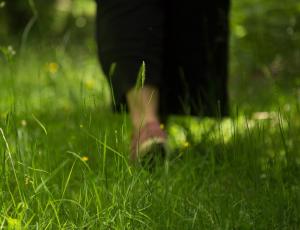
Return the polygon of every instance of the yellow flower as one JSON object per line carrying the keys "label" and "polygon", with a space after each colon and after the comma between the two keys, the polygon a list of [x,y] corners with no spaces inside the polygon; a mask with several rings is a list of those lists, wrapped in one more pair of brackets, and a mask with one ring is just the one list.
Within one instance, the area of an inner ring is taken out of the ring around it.
{"label": "yellow flower", "polygon": [[21,120],[21,124],[23,127],[27,126],[27,124],[26,120]]}
{"label": "yellow flower", "polygon": [[90,90],[93,90],[95,86],[95,81],[92,79],[88,79],[90,80],[86,80],[85,83],[86,88]]}
{"label": "yellow flower", "polygon": [[20,229],[22,229],[21,221],[19,219],[15,219],[13,218],[7,217],[8,229],[22,230]]}
{"label": "yellow flower", "polygon": [[47,71],[52,74],[58,73],[57,72],[59,67],[57,63],[51,62],[47,64]]}
{"label": "yellow flower", "polygon": [[190,143],[186,141],[183,143],[183,147],[186,148],[190,147]]}
{"label": "yellow flower", "polygon": [[160,129],[164,130],[163,129],[165,128],[164,124],[160,124]]}
{"label": "yellow flower", "polygon": [[85,162],[89,160],[90,159],[86,156],[82,156],[84,157],[81,157],[81,160]]}

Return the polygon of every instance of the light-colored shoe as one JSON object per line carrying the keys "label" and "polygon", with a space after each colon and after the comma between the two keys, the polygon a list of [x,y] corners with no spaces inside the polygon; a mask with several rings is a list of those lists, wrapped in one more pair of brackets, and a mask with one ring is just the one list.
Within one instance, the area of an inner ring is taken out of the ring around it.
{"label": "light-colored shoe", "polygon": [[160,157],[158,158],[165,157],[166,153],[166,144],[167,136],[166,132],[162,129],[160,124],[157,122],[150,122],[146,124],[142,127],[142,128],[133,134],[131,146],[131,157],[130,155],[131,160],[135,162],[138,161],[142,161],[147,158],[148,161],[151,161],[151,159],[156,157],[156,156]]}

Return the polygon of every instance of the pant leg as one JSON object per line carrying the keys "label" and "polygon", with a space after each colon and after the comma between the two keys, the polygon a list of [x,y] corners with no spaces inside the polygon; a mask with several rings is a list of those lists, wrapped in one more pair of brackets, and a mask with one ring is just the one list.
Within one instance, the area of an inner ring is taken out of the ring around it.
{"label": "pant leg", "polygon": [[[145,84],[152,85],[157,87],[161,84],[163,67],[163,62],[162,58],[163,54],[164,18],[163,6],[161,0],[98,0],[97,11],[97,38],[99,59],[103,69],[111,84],[118,109],[122,103],[125,103],[125,95],[127,91],[135,86],[139,70],[143,61],[145,62],[146,72]],[[115,62],[115,69],[110,77],[110,67]]]}
{"label": "pant leg", "polygon": [[166,68],[165,69],[164,87],[165,91],[162,91],[162,111],[167,114],[171,113],[196,115],[215,116],[224,116],[228,115],[228,97],[227,90],[228,68],[228,53],[229,13],[229,0],[211,0],[210,3],[200,4],[194,1],[185,1],[173,0],[171,7],[166,7],[167,13],[167,34],[166,45],[167,51],[165,57]]}

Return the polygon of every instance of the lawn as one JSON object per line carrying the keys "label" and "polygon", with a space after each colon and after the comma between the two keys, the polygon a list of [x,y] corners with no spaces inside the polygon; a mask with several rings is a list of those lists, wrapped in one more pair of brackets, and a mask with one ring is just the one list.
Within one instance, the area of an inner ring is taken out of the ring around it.
{"label": "lawn", "polygon": [[[172,153],[164,164],[150,172],[131,163],[128,158],[131,133],[131,125],[127,114],[113,114],[110,110],[110,98],[108,85],[99,68],[94,49],[60,42],[43,42],[16,49],[3,45],[0,60],[0,229],[281,229],[300,229],[300,150],[299,70],[295,68],[299,60],[299,32],[294,34],[293,38],[286,37],[286,49],[279,47],[274,51],[268,48],[262,53],[258,52],[263,45],[269,45],[269,38],[263,37],[265,29],[253,40],[252,27],[255,23],[254,16],[261,17],[270,9],[271,14],[279,14],[276,10],[284,10],[285,4],[273,10],[267,1],[261,11],[256,11],[245,3],[235,3],[232,14],[231,79],[229,89],[231,97],[231,118],[217,119],[172,116],[165,125],[170,137],[169,146]],[[282,23],[276,27],[267,28],[269,37],[286,24]],[[267,26],[278,21],[265,20]]]}

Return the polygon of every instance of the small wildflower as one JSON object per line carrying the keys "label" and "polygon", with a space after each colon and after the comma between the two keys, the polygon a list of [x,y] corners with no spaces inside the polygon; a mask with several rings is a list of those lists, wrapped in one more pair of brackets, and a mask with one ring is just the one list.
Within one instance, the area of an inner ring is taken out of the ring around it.
{"label": "small wildflower", "polygon": [[33,184],[33,180],[29,177],[31,176],[25,175],[25,184],[26,186],[30,184]]}
{"label": "small wildflower", "polygon": [[186,141],[183,143],[183,147],[186,148],[190,147],[190,143]]}
{"label": "small wildflower", "polygon": [[89,160],[90,159],[86,156],[82,156],[84,157],[81,157],[81,160],[85,162]]}
{"label": "small wildflower", "polygon": [[13,56],[17,55],[16,54],[16,52],[14,48],[12,48],[14,47],[10,45],[6,47],[4,47],[0,46],[0,50],[5,56],[9,61],[12,60]]}
{"label": "small wildflower", "polygon": [[27,124],[26,120],[21,120],[21,124],[23,127],[27,126]]}
{"label": "small wildflower", "polygon": [[25,177],[25,185],[28,185],[29,183],[29,178],[27,177]]}
{"label": "small wildflower", "polygon": [[22,222],[18,219],[14,219],[14,218],[7,217],[8,229],[20,229],[22,228],[21,223]]}
{"label": "small wildflower", "polygon": [[57,63],[53,62],[51,62],[47,64],[47,71],[52,74],[53,74],[57,73],[58,69],[58,67],[59,67]]}
{"label": "small wildflower", "polygon": [[16,53],[16,52],[12,46],[8,46],[7,49],[8,53],[10,56],[14,56]]}
{"label": "small wildflower", "polygon": [[90,90],[94,89],[95,85],[95,81],[91,79],[90,79],[86,81],[85,82],[85,87]]}
{"label": "small wildflower", "polygon": [[164,124],[160,124],[160,129],[164,130],[165,127]]}

